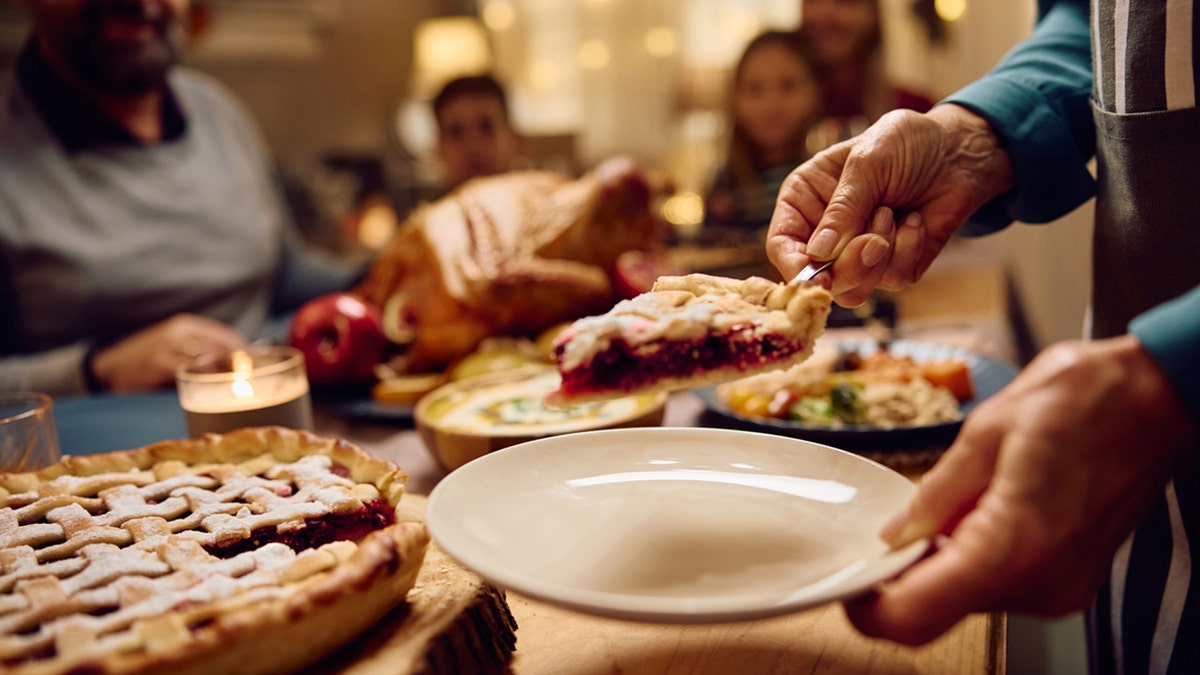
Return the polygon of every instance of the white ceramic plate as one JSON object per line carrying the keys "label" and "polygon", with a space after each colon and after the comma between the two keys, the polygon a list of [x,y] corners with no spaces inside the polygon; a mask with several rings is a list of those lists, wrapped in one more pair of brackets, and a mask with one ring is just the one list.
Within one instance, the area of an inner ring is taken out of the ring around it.
{"label": "white ceramic plate", "polygon": [[744,620],[786,613],[857,595],[900,572],[924,552],[926,541],[891,553],[877,535],[884,522],[913,496],[915,485],[894,471],[856,455],[808,441],[769,434],[705,428],[640,428],[584,432],[526,442],[483,456],[450,473],[431,492],[426,522],[436,542],[453,558],[491,582],[521,594],[588,613],[628,619],[667,622],[706,622]]}

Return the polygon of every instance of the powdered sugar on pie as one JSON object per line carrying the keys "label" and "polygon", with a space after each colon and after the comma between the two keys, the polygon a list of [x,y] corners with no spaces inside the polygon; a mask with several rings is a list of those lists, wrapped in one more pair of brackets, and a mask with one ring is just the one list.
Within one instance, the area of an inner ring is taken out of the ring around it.
{"label": "powdered sugar on pie", "polygon": [[816,284],[804,283],[779,284],[760,277],[733,279],[701,274],[660,277],[651,291],[617,304],[609,313],[578,320],[561,334],[554,345],[563,385],[547,399],[553,404],[610,398],[649,391],[685,389],[718,383],[773,369],[789,367],[807,358],[824,327],[833,301],[828,291]]}
{"label": "powdered sugar on pie", "polygon": [[354,637],[402,600],[415,581],[428,540],[422,524],[396,521],[395,514],[406,476],[392,464],[376,460],[352,445],[286,429],[262,428],[157,444],[133,451],[74,457],[35,473],[0,475],[0,671],[18,673],[103,672],[284,672],[312,662]]}

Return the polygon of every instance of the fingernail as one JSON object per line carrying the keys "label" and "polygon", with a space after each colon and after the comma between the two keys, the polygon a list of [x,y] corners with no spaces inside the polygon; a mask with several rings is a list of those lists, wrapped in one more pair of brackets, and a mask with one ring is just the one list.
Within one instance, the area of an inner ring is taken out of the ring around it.
{"label": "fingernail", "polygon": [[935,532],[934,528],[929,525],[929,523],[914,519],[889,522],[880,534],[881,538],[894,549],[901,548],[921,539],[932,536]]}
{"label": "fingernail", "polygon": [[836,247],[839,241],[839,236],[837,232],[831,229],[826,228],[819,231],[809,240],[806,250],[807,255],[811,258],[815,258],[823,260],[827,260],[833,256]]}
{"label": "fingernail", "polygon": [[860,254],[860,258],[863,264],[868,267],[872,267],[883,261],[887,255],[890,247],[886,240],[881,237],[872,236],[864,246]]}
{"label": "fingernail", "polygon": [[891,209],[884,207],[880,207],[875,211],[871,226],[871,231],[879,234],[886,235],[890,233],[894,227],[894,215]]}

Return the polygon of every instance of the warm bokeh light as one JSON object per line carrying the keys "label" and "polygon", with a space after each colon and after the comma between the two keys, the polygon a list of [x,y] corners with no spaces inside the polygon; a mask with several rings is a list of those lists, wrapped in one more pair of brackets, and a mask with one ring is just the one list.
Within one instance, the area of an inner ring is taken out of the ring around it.
{"label": "warm bokeh light", "polygon": [[516,12],[512,3],[508,0],[492,0],[483,6],[481,13],[482,20],[487,27],[494,31],[505,31],[512,27],[515,22]]}
{"label": "warm bokeh light", "polygon": [[396,213],[388,204],[376,202],[367,206],[363,211],[358,224],[357,237],[362,245],[371,250],[380,250],[390,241],[399,225]]}
{"label": "warm bokeh light", "polygon": [[677,32],[669,26],[655,26],[645,34],[644,45],[646,50],[651,56],[662,58],[673,56],[677,53],[679,46],[679,40]]}
{"label": "warm bokeh light", "polygon": [[761,23],[758,17],[750,10],[738,8],[735,8],[730,10],[729,23],[729,28],[731,33],[741,37],[742,41],[747,42],[759,33],[761,29]]}
{"label": "warm bokeh light", "polygon": [[561,79],[561,75],[558,68],[554,63],[544,60],[533,62],[528,71],[528,81],[532,90],[538,92],[544,92],[553,90],[557,87]]}
{"label": "warm bokeh light", "polygon": [[599,40],[587,40],[580,45],[578,52],[578,60],[581,67],[588,70],[599,70],[607,66],[610,60],[610,52],[607,44]]}
{"label": "warm bokeh light", "polygon": [[935,0],[935,10],[939,18],[947,22],[953,22],[962,18],[966,11],[967,5],[967,0]]}
{"label": "warm bokeh light", "polygon": [[702,224],[704,217],[704,200],[698,193],[687,191],[682,191],[674,194],[665,200],[662,207],[663,217],[671,224],[677,226],[692,226]]}
{"label": "warm bokeh light", "polygon": [[491,52],[487,35],[483,26],[473,18],[464,16],[448,16],[425,20],[418,24],[414,38],[414,73],[418,88],[426,93],[434,91],[446,81],[454,77],[488,70],[491,66]]}

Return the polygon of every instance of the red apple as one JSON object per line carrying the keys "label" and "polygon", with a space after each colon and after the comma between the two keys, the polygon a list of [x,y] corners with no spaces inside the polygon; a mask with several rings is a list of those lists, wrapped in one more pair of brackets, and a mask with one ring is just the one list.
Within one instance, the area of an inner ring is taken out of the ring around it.
{"label": "red apple", "polygon": [[312,384],[320,386],[333,386],[366,383],[372,379],[375,366],[382,360],[387,344],[379,308],[356,295],[345,293],[334,293],[319,297],[303,305],[294,316],[290,325],[290,343],[304,353],[308,377]]}
{"label": "red apple", "polygon": [[659,276],[685,273],[668,264],[660,257],[648,252],[637,250],[630,250],[619,255],[615,261],[614,274],[617,292],[623,298],[631,298],[643,293],[650,291]]}
{"label": "red apple", "polygon": [[657,267],[647,253],[634,250],[624,252],[618,256],[615,262],[614,276],[618,293],[620,297],[628,299],[650,290],[657,277]]}

